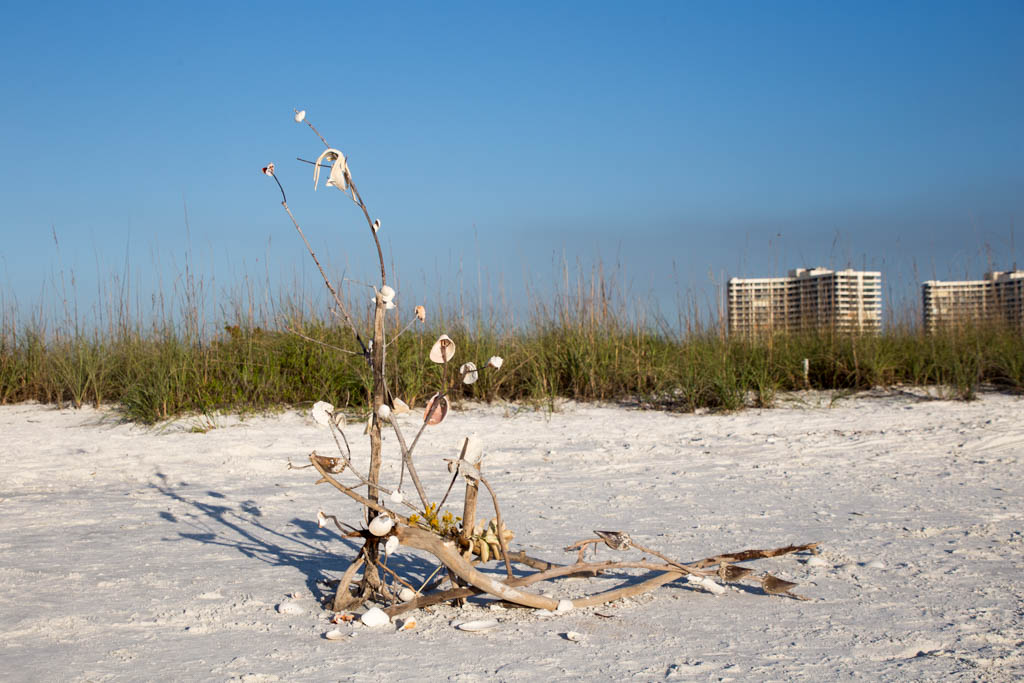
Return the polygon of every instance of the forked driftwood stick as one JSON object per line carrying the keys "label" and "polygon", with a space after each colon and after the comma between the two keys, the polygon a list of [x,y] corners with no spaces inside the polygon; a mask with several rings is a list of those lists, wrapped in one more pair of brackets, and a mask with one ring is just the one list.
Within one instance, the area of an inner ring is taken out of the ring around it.
{"label": "forked driftwood stick", "polygon": [[362,603],[363,599],[353,597],[350,592],[349,587],[358,570],[365,563],[365,559],[362,549],[356,559],[351,562],[342,577],[337,588],[332,605],[333,611],[342,611],[348,609],[357,603]]}
{"label": "forked driftwood stick", "polygon": [[[648,592],[685,575],[684,568],[692,575],[713,576],[713,572],[707,572],[699,569],[717,564],[724,558],[742,558],[746,560],[767,558],[805,550],[815,551],[818,543],[766,550],[747,550],[736,553],[718,555],[677,567],[647,562],[617,562],[577,563],[573,565],[559,565],[530,557],[521,552],[509,553],[514,561],[541,569],[541,571],[508,581],[504,585],[520,587],[546,580],[581,575],[596,575],[604,571],[616,569],[646,569],[660,573],[637,584],[616,588],[572,601],[574,607],[590,607]],[[451,600],[487,593],[508,599],[491,591],[473,587],[451,589],[419,596],[411,601],[392,606],[383,611],[393,617],[412,610]],[[569,547],[574,550],[582,541]]]}
{"label": "forked driftwood stick", "polygon": [[554,599],[521,591],[480,572],[464,559],[457,549],[454,541],[443,539],[435,534],[415,527],[399,525],[395,532],[400,542],[404,545],[431,553],[459,578],[482,591],[507,601],[535,608],[553,610],[557,609],[558,601]]}

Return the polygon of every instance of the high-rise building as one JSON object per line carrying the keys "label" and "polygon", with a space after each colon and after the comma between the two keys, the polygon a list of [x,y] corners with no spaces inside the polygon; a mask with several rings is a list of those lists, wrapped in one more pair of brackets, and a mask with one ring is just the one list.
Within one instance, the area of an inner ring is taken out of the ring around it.
{"label": "high-rise building", "polygon": [[1008,272],[991,271],[985,274],[983,280],[965,281],[927,281],[922,284],[923,316],[925,328],[931,333],[940,328],[980,323],[1005,324],[1024,330],[1024,271],[1015,270]]}
{"label": "high-rise building", "polygon": [[808,330],[831,330],[848,333],[878,333],[881,326],[881,272],[845,270],[838,272],[822,268],[789,270],[789,277],[773,278],[731,278],[728,283],[728,318],[730,334],[752,335],[767,332],[792,332]]}

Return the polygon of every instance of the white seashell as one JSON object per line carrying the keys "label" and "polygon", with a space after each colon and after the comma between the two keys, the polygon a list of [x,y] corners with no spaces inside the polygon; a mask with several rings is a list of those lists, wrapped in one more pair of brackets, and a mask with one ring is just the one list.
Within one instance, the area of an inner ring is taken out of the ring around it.
{"label": "white seashell", "polygon": [[564,634],[564,636],[567,640],[575,642],[582,642],[585,638],[584,634],[577,632],[573,631],[569,631]]}
{"label": "white seashell", "polygon": [[306,110],[301,110],[296,112],[294,117],[295,123],[299,123],[303,122],[306,116]]}
{"label": "white seashell", "polygon": [[331,416],[334,410],[334,406],[327,402],[323,401],[319,401],[313,404],[311,411],[311,416],[318,425],[327,426],[330,424]]}
{"label": "white seashell", "polygon": [[395,414],[402,414],[410,411],[410,406],[402,400],[398,398],[393,398],[393,407],[392,409]]}
{"label": "white seashell", "polygon": [[424,322],[426,314],[425,307],[422,305],[417,305],[414,310],[415,316],[420,322]]}
{"label": "white seashell", "polygon": [[469,436],[464,438],[461,447],[462,458],[470,464],[474,464],[480,461],[483,455],[483,444],[482,440],[475,436]]}
{"label": "white seashell", "polygon": [[381,296],[385,303],[389,302],[393,300],[396,294],[395,290],[389,286],[385,285],[381,287],[380,292]]}
{"label": "white seashell", "polygon": [[809,567],[824,567],[828,566],[828,562],[820,556],[813,556],[806,561],[806,565]]}
{"label": "white seashell", "polygon": [[[449,405],[447,398],[436,394],[427,402],[427,406],[424,412],[424,421],[429,425],[436,425],[443,421],[448,413]],[[438,406],[435,408],[435,403]]]}
{"label": "white seashell", "polygon": [[459,630],[470,632],[481,632],[493,629],[499,625],[499,622],[495,620],[475,620],[461,623],[456,626]]}
{"label": "white seashell", "polygon": [[399,627],[398,631],[406,631],[414,629],[417,627],[417,623],[415,617],[409,617],[403,621]]}
{"label": "white seashell", "polygon": [[499,356],[492,356],[488,361],[487,365],[496,369],[500,369],[503,363],[503,359]]}
{"label": "white seashell", "polygon": [[452,360],[455,354],[456,348],[454,343],[447,334],[442,334],[435,343],[431,349],[429,355],[429,359],[435,363],[442,364]]}
{"label": "white seashell", "polygon": [[374,518],[369,525],[369,531],[376,536],[384,536],[393,528],[393,520],[387,514],[381,514]]}
{"label": "white seashell", "polygon": [[308,610],[299,602],[292,600],[286,600],[277,605],[277,611],[282,614],[293,615],[297,615],[306,614]]}
{"label": "white seashell", "polygon": [[691,574],[686,577],[687,582],[698,586],[716,595],[724,594],[727,590],[726,588],[720,585],[711,579],[707,577],[696,576]]}
{"label": "white seashell", "polygon": [[324,637],[328,640],[337,641],[343,639],[351,635],[337,629],[326,632]]}
{"label": "white seashell", "polygon": [[363,614],[360,618],[361,623],[368,627],[374,628],[384,626],[390,623],[390,617],[378,607],[374,607]]}
{"label": "white seashell", "polygon": [[390,418],[391,412],[391,408],[386,404],[382,404],[377,411],[378,418],[382,420],[386,420]]}
{"label": "white seashell", "polygon": [[322,511],[318,511],[317,515],[318,527],[322,528],[326,525],[327,518]]}
{"label": "white seashell", "polygon": [[867,568],[878,569],[885,569],[886,565],[879,560],[874,560],[869,562],[865,565]]}
{"label": "white seashell", "polygon": [[387,301],[384,306],[385,310],[392,310],[396,308],[396,304],[392,301]]}
{"label": "white seashell", "polygon": [[404,494],[399,490],[395,490],[390,494],[389,499],[392,503],[396,504],[401,504],[404,500]]}
{"label": "white seashell", "polygon": [[562,614],[573,610],[574,606],[571,600],[565,599],[560,599],[556,609],[556,613]]}
{"label": "white seashell", "polygon": [[385,545],[385,554],[390,555],[396,551],[400,544],[397,536],[392,535],[388,539]]}
{"label": "white seashell", "polygon": [[476,382],[479,377],[479,372],[474,362],[466,362],[460,368],[460,373],[462,376],[462,382],[465,384],[470,385]]}
{"label": "white seashell", "polygon": [[379,229],[381,224],[379,219],[376,219],[373,224],[373,229],[376,233]]}
{"label": "white seashell", "polygon": [[404,602],[412,601],[417,595],[417,593],[411,589],[407,587],[403,587],[399,592],[399,599]]}

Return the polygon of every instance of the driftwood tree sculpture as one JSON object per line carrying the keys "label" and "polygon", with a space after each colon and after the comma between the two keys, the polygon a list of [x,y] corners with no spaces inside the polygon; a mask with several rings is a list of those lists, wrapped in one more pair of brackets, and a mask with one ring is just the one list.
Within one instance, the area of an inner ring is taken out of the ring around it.
{"label": "driftwood tree sculpture", "polygon": [[[438,391],[426,402],[423,420],[411,442],[407,441],[395,416],[410,410],[389,388],[385,359],[387,347],[385,317],[397,309],[394,290],[389,284],[378,233],[380,221],[373,219],[353,181],[344,153],[330,146],[301,111],[295,111],[295,121],[307,124],[326,148],[316,161],[299,160],[313,165],[315,188],[323,168],[329,172],[325,185],[339,189],[361,210],[370,231],[380,266],[380,285],[374,287],[373,330],[368,340],[363,337],[338,290],[330,280],[292,212],[272,163],[262,171],[277,181],[284,208],[317,267],[333,300],[332,314],[350,329],[373,376],[367,428],[371,450],[365,475],[353,461],[342,413],[323,401],[314,404],[313,419],[330,429],[338,451],[334,457],[311,453],[308,465],[320,475],[316,483],[326,483],[363,507],[365,523],[358,529],[320,511],[318,519],[321,526],[331,522],[344,537],[361,539],[363,546],[344,572],[329,606],[336,611],[352,610],[369,601],[385,604],[381,622],[410,610],[483,593],[513,604],[556,612],[601,604],[642,593],[681,578],[706,591],[725,592],[720,582],[744,581],[753,570],[738,563],[803,551],[816,552],[817,543],[721,554],[685,564],[635,542],[626,531],[595,531],[595,537],[577,541],[564,549],[577,552],[574,562],[558,565],[511,549],[512,532],[506,527],[495,489],[482,470],[483,445],[474,436],[463,439],[461,451],[446,461],[452,478],[444,495],[437,503],[424,488],[417,471],[414,453],[426,428],[444,421],[449,411],[448,394],[460,383],[473,384],[482,372],[499,372],[503,362],[497,355],[481,365],[468,361],[455,369],[456,344],[445,334],[432,347],[429,359],[440,367]],[[575,600],[559,600],[527,590],[531,584],[570,576],[595,575],[618,569],[643,569],[652,574],[646,579]],[[401,545],[433,555],[446,571],[429,585],[416,585],[387,566],[387,557]],[[400,450],[401,472],[397,487],[381,483],[382,429],[393,429]],[[598,543],[620,552],[635,551],[658,558],[658,562],[645,558],[586,562],[585,551]],[[768,594],[791,595],[792,585],[765,573],[756,577]],[[477,520],[477,503],[481,485],[494,506],[495,518],[489,521]],[[444,507],[460,479],[463,492],[462,516],[458,517]],[[500,561],[505,575],[482,572],[478,567]],[[416,496],[410,499],[402,488],[407,473]],[[424,307],[416,306],[411,324],[425,319]],[[517,575],[513,565],[527,568]],[[355,481],[342,484],[341,476]]]}

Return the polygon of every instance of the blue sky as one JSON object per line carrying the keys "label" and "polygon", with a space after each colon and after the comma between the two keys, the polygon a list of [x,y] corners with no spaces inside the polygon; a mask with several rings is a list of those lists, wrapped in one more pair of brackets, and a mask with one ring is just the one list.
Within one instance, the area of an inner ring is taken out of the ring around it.
{"label": "blue sky", "polygon": [[322,147],[308,129],[292,122],[292,107],[301,108],[334,146],[343,150],[370,211],[381,220],[385,248],[411,298],[440,283],[473,298],[479,281],[488,296],[522,301],[525,288],[549,290],[561,260],[588,268],[599,258],[634,298],[674,311],[676,295],[714,302],[714,283],[733,275],[772,276],[801,265],[879,269],[893,301],[916,298],[915,282],[933,277],[979,277],[986,268],[1024,267],[1024,2],[807,2],[349,3],[23,3],[5,8],[0,79],[5,105],[0,110],[0,281],[5,305],[28,309],[41,298],[52,302],[60,274],[75,275],[76,296],[86,309],[102,284],[129,269],[136,297],[170,290],[189,262],[215,299],[246,281],[316,285],[315,274],[261,167],[274,160],[295,214],[333,272],[371,279],[376,258],[360,213],[334,189],[312,192],[311,170],[294,157],[314,158]]}

